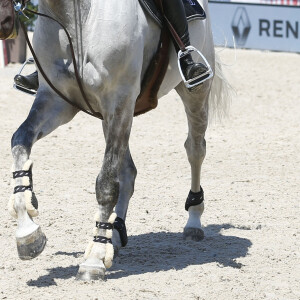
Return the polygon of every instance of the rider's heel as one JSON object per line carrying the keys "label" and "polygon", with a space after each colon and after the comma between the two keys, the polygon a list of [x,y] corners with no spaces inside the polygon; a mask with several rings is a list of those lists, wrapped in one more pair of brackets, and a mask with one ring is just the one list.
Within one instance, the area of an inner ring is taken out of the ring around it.
{"label": "rider's heel", "polygon": [[[183,81],[185,85],[188,89],[192,89],[197,86],[203,83],[214,75],[211,67],[206,59],[201,52],[192,46],[187,46],[184,51],[178,50],[178,65],[181,76]],[[203,63],[194,63],[190,54],[194,52],[198,54]],[[184,60],[188,61],[185,65]]]}

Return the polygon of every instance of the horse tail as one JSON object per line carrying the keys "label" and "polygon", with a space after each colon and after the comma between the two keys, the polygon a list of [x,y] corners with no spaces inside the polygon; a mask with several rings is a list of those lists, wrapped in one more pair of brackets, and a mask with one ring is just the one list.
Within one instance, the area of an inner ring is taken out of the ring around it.
{"label": "horse tail", "polygon": [[219,56],[216,52],[215,55],[215,72],[210,93],[209,100],[209,119],[212,120],[216,118],[220,120],[227,116],[228,114],[231,102],[233,88],[228,81],[223,71],[223,65]]}

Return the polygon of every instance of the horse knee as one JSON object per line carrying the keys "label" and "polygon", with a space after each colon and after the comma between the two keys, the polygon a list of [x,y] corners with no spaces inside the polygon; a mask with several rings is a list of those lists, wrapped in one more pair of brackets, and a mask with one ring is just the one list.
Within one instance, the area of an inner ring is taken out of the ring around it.
{"label": "horse knee", "polygon": [[32,146],[34,142],[35,135],[36,135],[34,130],[28,126],[27,125],[25,121],[17,130],[13,135],[11,139],[11,148],[12,148],[18,145],[22,145],[26,147],[27,149],[31,149]]}
{"label": "horse knee", "polygon": [[119,185],[120,187],[119,181],[116,176],[104,176],[101,174],[97,177],[96,184],[96,194],[97,200],[99,205],[106,207],[109,206],[109,209],[112,209],[116,204],[118,199],[119,193]]}

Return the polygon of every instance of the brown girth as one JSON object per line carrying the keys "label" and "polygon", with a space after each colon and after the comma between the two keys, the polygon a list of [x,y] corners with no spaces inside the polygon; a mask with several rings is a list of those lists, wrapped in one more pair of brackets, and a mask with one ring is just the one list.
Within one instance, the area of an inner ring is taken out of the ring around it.
{"label": "brown girth", "polygon": [[142,82],[140,95],[138,97],[136,103],[134,115],[135,116],[145,113],[157,107],[158,101],[158,92],[162,82],[166,73],[169,62],[169,51],[170,37],[167,28],[163,26],[161,33],[160,42],[156,53],[152,59],[145,74]]}
{"label": "brown girth", "polygon": [[[172,31],[172,26],[166,17],[167,26],[164,26],[161,32],[160,40],[157,51],[149,65],[144,76],[141,86],[141,91],[136,101],[134,116],[136,116],[147,112],[157,107],[158,100],[157,95],[162,82],[166,73],[169,61],[169,49],[170,39],[168,29],[169,28],[175,40],[182,43],[181,40],[176,33],[174,29],[173,30],[177,36],[177,38]],[[35,53],[28,37],[26,29],[23,23],[20,24],[24,32],[26,40],[34,58],[36,64],[41,74],[50,87],[64,100],[71,105],[88,114],[103,120],[101,113],[94,111],[89,102],[83,87],[78,70],[72,40],[70,35],[63,24],[50,16],[30,10],[25,8],[27,11],[40,16],[48,18],[58,23],[62,27],[66,34],[70,45],[71,54],[74,66],[75,76],[82,96],[89,110],[86,110],[77,104],[71,101],[56,88],[49,79],[43,70],[39,61]],[[162,5],[161,0],[156,0],[157,4],[162,10]],[[22,0],[23,4],[29,0]],[[185,46],[179,44],[180,48]]]}

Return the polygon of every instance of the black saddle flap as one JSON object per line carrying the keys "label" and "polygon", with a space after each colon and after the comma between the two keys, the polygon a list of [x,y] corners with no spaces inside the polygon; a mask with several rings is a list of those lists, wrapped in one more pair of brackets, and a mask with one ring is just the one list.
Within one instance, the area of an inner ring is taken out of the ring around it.
{"label": "black saddle flap", "polygon": [[[181,0],[183,1],[188,21],[192,20],[197,19],[203,20],[207,18],[205,12],[197,0]],[[149,14],[160,27],[162,27],[162,16],[157,7],[154,0],[139,0],[139,1],[141,5]]]}

